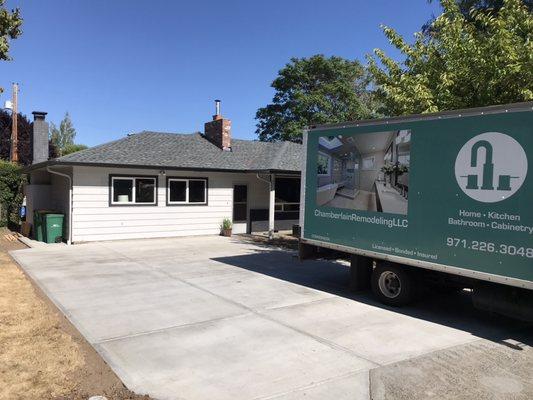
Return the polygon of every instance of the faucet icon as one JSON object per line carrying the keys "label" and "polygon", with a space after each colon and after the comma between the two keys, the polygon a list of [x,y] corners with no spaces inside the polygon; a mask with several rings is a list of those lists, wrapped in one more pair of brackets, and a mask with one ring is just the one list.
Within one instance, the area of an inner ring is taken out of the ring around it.
{"label": "faucet icon", "polygon": [[[482,185],[480,189],[485,190],[494,190],[493,181],[494,176],[493,151],[492,145],[487,140],[480,140],[473,145],[471,151],[471,167],[476,167],[478,160],[478,151],[481,147],[485,149],[485,157],[482,174]],[[467,175],[467,189],[479,189],[478,182],[478,175]]]}

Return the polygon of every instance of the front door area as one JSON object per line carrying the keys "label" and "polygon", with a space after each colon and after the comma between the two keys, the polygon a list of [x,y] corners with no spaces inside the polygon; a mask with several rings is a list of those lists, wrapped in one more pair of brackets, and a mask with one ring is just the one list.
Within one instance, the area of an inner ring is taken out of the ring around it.
{"label": "front door area", "polygon": [[247,233],[248,219],[248,186],[245,184],[235,184],[233,188],[233,233]]}

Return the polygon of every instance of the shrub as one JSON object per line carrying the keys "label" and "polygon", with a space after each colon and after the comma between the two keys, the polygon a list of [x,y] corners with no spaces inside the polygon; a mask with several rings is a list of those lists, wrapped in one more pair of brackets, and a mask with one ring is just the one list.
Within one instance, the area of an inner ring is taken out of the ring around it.
{"label": "shrub", "polygon": [[16,164],[6,161],[0,160],[0,226],[4,226],[12,224],[20,224],[19,210],[22,204],[23,196],[22,188],[25,182],[25,176],[22,172],[22,167]]}
{"label": "shrub", "polygon": [[231,219],[227,218],[224,218],[221,225],[221,229],[223,230],[227,230],[232,229],[232,223]]}

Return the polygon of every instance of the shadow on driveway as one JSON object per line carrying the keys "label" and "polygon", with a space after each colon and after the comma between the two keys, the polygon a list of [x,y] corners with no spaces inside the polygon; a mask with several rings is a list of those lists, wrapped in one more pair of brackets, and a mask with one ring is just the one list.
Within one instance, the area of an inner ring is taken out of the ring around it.
{"label": "shadow on driveway", "polygon": [[413,304],[406,307],[397,308],[384,305],[376,301],[369,292],[357,293],[352,292],[348,289],[349,279],[349,266],[338,262],[319,260],[312,260],[300,262],[294,253],[270,248],[269,250],[260,250],[252,254],[224,257],[212,258],[212,260],[237,267],[310,288],[332,294],[400,314],[471,333],[472,335],[505,345],[520,351],[520,347],[504,341],[509,340],[514,340],[529,346],[533,345],[532,324],[519,321],[475,309],[472,304],[470,292],[466,291],[445,294],[429,293],[424,295]]}

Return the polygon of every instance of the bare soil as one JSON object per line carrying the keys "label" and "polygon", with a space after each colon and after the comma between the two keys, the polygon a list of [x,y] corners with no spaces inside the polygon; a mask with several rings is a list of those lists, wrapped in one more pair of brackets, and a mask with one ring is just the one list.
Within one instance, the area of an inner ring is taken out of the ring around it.
{"label": "bare soil", "polygon": [[53,400],[87,400],[90,396],[101,395],[110,400],[150,400],[149,396],[138,395],[128,390],[94,349],[43,293],[31,281],[9,256],[8,251],[26,247],[7,230],[0,227],[0,400],[48,399]]}
{"label": "bare soil", "polygon": [[298,238],[289,234],[283,234],[277,233],[273,239],[269,239],[267,235],[255,234],[239,234],[238,237],[242,240],[246,242],[253,243],[260,246],[264,246],[270,248],[275,247],[288,248],[286,249],[297,250],[298,248]]}

